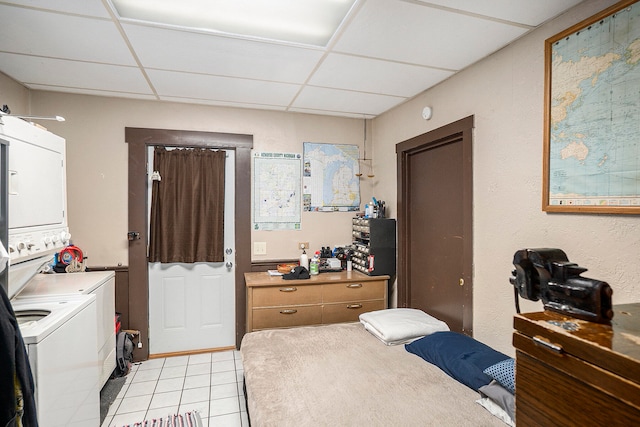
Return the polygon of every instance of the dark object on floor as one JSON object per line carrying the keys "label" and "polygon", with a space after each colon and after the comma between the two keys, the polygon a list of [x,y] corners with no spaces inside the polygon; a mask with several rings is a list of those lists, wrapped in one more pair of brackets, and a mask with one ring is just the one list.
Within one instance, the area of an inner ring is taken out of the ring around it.
{"label": "dark object on floor", "polygon": [[124,384],[126,380],[126,377],[116,377],[108,380],[105,384],[100,393],[100,423],[102,424],[107,414],[110,407],[113,403]]}
{"label": "dark object on floor", "polygon": [[122,377],[128,375],[133,359],[133,352],[134,348],[133,339],[133,334],[126,331],[122,331],[118,333],[116,344],[116,367],[113,374],[114,377]]}

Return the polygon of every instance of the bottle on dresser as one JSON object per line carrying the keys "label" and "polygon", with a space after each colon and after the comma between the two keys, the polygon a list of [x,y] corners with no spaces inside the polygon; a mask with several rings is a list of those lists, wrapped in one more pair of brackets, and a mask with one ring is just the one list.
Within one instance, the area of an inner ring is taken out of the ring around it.
{"label": "bottle on dresser", "polygon": [[318,275],[319,273],[320,254],[317,250],[310,262],[310,266],[309,271],[311,275]]}

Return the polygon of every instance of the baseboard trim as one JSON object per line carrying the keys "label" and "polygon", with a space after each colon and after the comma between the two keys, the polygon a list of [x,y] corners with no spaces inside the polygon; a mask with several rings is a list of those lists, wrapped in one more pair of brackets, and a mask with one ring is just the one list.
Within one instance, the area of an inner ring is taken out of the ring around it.
{"label": "baseboard trim", "polygon": [[149,359],[167,358],[170,357],[184,356],[200,354],[216,352],[220,352],[234,350],[237,348],[234,346],[227,346],[229,347],[224,347],[204,349],[186,351],[163,353],[149,354]]}

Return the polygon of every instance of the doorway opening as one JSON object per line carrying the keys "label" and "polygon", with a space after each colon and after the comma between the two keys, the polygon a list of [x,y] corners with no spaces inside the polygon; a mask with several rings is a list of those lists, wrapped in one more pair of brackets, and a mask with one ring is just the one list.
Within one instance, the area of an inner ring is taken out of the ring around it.
{"label": "doorway opening", "polygon": [[473,188],[472,151],[472,135],[475,119],[471,116],[400,143],[396,145],[398,178],[398,307],[418,308],[447,323],[451,330],[473,335],[473,291],[472,192]]}
{"label": "doorway opening", "polygon": [[210,132],[136,128],[126,127],[125,132],[125,141],[128,145],[129,158],[128,167],[128,221],[130,235],[136,237],[129,241],[129,286],[128,293],[129,315],[129,328],[141,331],[143,347],[134,353],[137,360],[145,360],[149,357],[148,262],[147,251],[148,227],[146,189],[147,185],[147,146],[216,148],[235,151],[234,177],[235,181],[235,295],[235,344],[238,349],[245,331],[246,317],[246,298],[244,288],[244,273],[251,270],[250,242],[251,238],[251,150],[253,146],[253,135]]}
{"label": "doorway opening", "polygon": [[[148,192],[150,232],[149,253],[149,350],[152,357],[165,357],[170,355],[235,348],[235,297],[234,180],[235,150],[205,150],[184,149],[170,160],[165,159],[176,147],[163,147],[160,154],[165,156],[160,168],[155,165],[154,151],[149,146],[148,165]],[[156,198],[151,197],[155,190]],[[185,205],[189,211],[183,211]]]}

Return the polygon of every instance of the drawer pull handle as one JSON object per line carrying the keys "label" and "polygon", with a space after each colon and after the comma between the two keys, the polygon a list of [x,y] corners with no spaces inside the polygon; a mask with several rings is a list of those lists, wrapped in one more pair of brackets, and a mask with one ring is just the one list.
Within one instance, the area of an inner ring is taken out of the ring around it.
{"label": "drawer pull handle", "polygon": [[347,288],[361,288],[363,285],[360,283],[354,283],[353,284],[349,284],[348,283]]}
{"label": "drawer pull handle", "polygon": [[295,287],[289,287],[285,288],[280,288],[279,291],[282,292],[293,292],[297,291],[297,288]]}
{"label": "drawer pull handle", "polygon": [[551,351],[557,354],[561,354],[563,353],[563,349],[560,345],[556,344],[554,344],[538,336],[534,336],[533,339],[534,343],[539,346],[546,349]]}
{"label": "drawer pull handle", "polygon": [[350,304],[346,306],[348,307],[346,308],[351,309],[357,309],[362,308],[362,304]]}
{"label": "drawer pull handle", "polygon": [[297,310],[295,309],[284,309],[279,312],[282,314],[288,315],[289,314],[293,314],[297,313]]}

